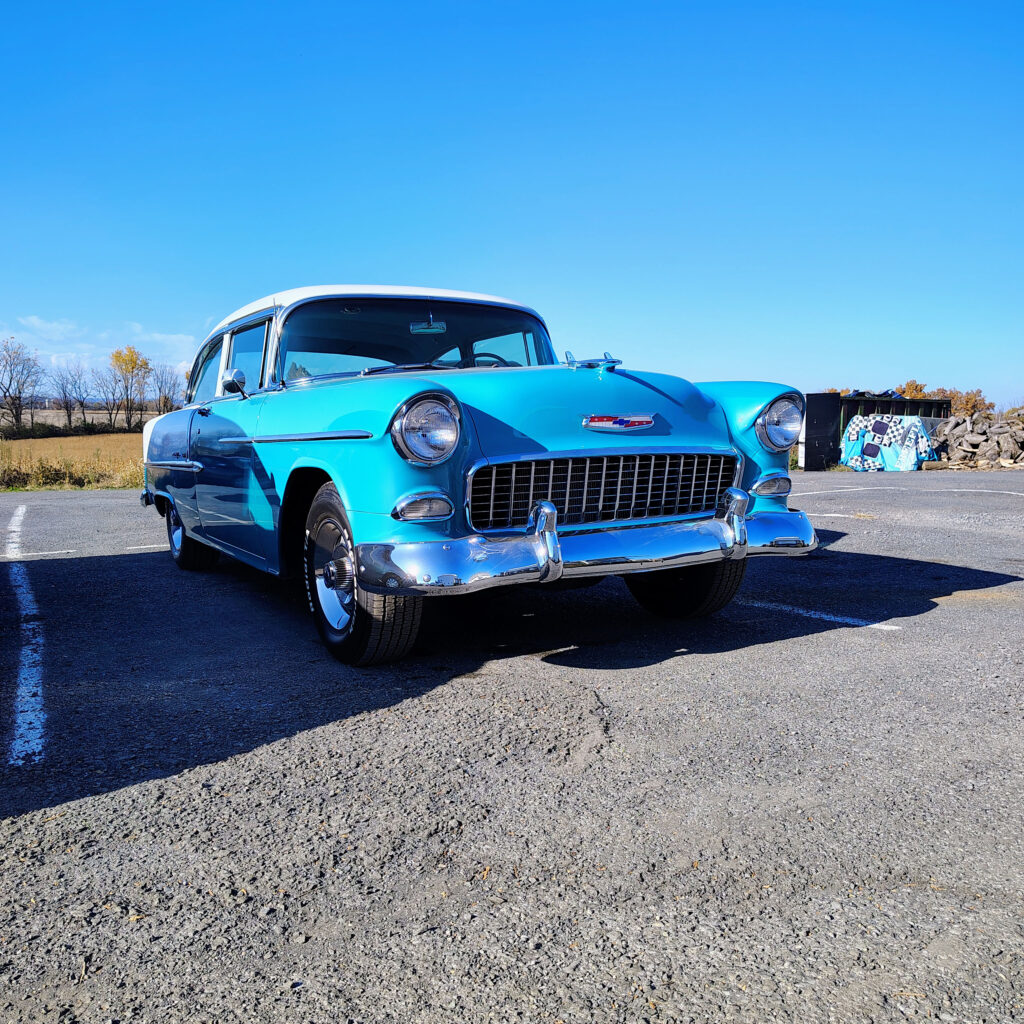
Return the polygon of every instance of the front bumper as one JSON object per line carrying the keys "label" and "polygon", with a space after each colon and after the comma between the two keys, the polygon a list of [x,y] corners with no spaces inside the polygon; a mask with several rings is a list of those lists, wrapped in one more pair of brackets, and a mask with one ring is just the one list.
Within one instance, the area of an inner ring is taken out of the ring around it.
{"label": "front bumper", "polygon": [[744,491],[731,487],[726,493],[727,501],[714,518],[622,528],[598,528],[559,535],[556,531],[557,512],[549,502],[538,501],[525,533],[498,536],[477,534],[452,540],[390,544],[361,543],[355,548],[359,585],[370,592],[410,595],[458,594],[518,583],[550,582],[559,579],[659,570],[760,555],[803,555],[817,547],[816,534],[805,514],[796,510],[745,515],[750,497]]}

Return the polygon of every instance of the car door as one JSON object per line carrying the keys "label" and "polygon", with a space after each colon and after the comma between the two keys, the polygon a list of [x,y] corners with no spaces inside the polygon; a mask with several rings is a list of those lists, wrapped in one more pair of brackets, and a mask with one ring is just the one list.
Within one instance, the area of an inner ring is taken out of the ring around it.
{"label": "car door", "polygon": [[[237,326],[225,335],[215,394],[198,405],[191,426],[190,449],[194,460],[202,464],[196,488],[198,510],[204,534],[243,560],[259,566],[266,562],[266,531],[257,526],[257,519],[264,520],[261,507],[266,499],[253,474],[253,439],[265,395],[261,393],[261,370],[269,320]],[[221,381],[230,370],[241,370],[245,377],[244,394],[225,393]]]}

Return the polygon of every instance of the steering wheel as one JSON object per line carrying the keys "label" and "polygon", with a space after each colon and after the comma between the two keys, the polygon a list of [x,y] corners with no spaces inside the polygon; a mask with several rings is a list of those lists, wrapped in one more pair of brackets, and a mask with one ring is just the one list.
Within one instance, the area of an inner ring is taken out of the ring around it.
{"label": "steering wheel", "polygon": [[497,354],[484,351],[474,352],[474,365],[480,365],[476,362],[481,356],[490,358],[496,361],[497,365],[509,367],[508,366],[516,365]]}

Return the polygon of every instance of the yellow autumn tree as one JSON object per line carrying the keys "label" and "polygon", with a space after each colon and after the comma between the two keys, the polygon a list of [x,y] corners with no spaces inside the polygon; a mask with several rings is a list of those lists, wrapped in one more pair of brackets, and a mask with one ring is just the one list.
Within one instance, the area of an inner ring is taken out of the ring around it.
{"label": "yellow autumn tree", "polygon": [[914,379],[910,379],[903,385],[895,390],[908,399],[923,399],[929,397],[925,385],[918,382]]}
{"label": "yellow autumn tree", "polygon": [[140,428],[147,387],[152,371],[151,363],[133,346],[129,345],[115,351],[110,355],[110,366],[120,379],[124,406],[126,426],[130,431],[137,418]]}
{"label": "yellow autumn tree", "polygon": [[969,417],[979,412],[991,412],[995,407],[995,403],[987,400],[981,389],[975,389],[968,391],[963,391],[956,389],[937,388],[927,394],[927,398],[947,399],[951,400],[951,412],[952,416]]}

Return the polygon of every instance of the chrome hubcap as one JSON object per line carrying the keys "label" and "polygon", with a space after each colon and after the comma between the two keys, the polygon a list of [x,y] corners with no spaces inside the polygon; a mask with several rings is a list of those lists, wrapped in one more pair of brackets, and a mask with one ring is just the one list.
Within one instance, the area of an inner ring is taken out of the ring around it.
{"label": "chrome hubcap", "polygon": [[354,575],[353,567],[349,557],[345,556],[340,559],[327,562],[323,568],[323,580],[326,587],[332,590],[347,592],[352,590]]}
{"label": "chrome hubcap", "polygon": [[326,621],[335,631],[347,633],[351,628],[355,610],[355,582],[351,548],[346,533],[336,521],[327,518],[320,523],[313,541],[313,565],[318,603]]}
{"label": "chrome hubcap", "polygon": [[176,552],[180,550],[184,533],[183,526],[174,506],[171,506],[167,512],[168,520],[168,534],[169,540],[172,550]]}

